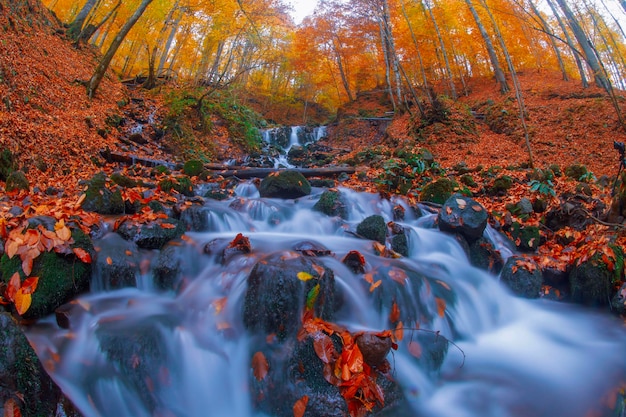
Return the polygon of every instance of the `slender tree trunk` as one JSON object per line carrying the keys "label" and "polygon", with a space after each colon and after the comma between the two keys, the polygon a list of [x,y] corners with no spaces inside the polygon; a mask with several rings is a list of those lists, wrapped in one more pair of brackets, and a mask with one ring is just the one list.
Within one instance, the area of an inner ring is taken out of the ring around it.
{"label": "slender tree trunk", "polygon": [[500,85],[500,89],[503,94],[509,91],[510,89],[507,83],[505,75],[501,67],[494,47],[490,37],[473,5],[472,0],[465,0],[472,14],[487,48],[487,50],[493,69],[497,81]]}
{"label": "slender tree trunk", "polygon": [[384,42],[387,42],[387,50],[395,82],[397,100],[402,100],[402,82],[399,59],[396,52],[394,36],[392,32],[390,15],[388,1],[384,0],[382,2],[382,25],[385,38]]}
{"label": "slender tree trunk", "polygon": [[553,50],[557,59],[558,65],[563,77],[563,80],[568,81],[569,79],[562,57],[562,56],[554,38],[554,35],[550,27],[537,7],[533,2],[533,0],[529,0],[532,10],[535,15],[539,20],[544,30],[547,34]]}
{"label": "slender tree trunk", "polygon": [[563,33],[568,46],[573,56],[578,70],[580,75],[583,88],[587,88],[589,86],[587,78],[585,69],[581,60],[578,52],[573,41],[570,36],[566,26],[562,20],[555,5],[552,0],[546,0],[554,15]]}
{"label": "slender tree trunk", "polygon": [[338,49],[337,43],[335,41],[340,42],[336,37],[332,41],[332,48],[334,52],[336,61],[343,85],[349,100],[351,102],[354,100],[349,83],[348,78],[344,69],[343,60]]}
{"label": "slender tree trunk", "polygon": [[[447,52],[439,26],[433,12],[432,7],[425,7],[428,9],[430,17],[433,23],[439,43],[442,52],[451,94],[453,100],[457,100],[458,97],[455,86],[452,72]],[[435,5],[433,1],[433,6]],[[428,4],[424,6],[429,6]]]}
{"label": "slender tree trunk", "polygon": [[[176,33],[178,29],[180,22],[184,14],[184,10],[179,9],[179,0],[177,0],[175,4],[170,11],[166,19],[165,27],[171,25],[170,31],[160,56],[159,63],[156,72],[157,76],[161,75],[161,73],[164,67],[172,44]],[[174,13],[179,12],[175,19],[174,18]]]}
{"label": "slender tree trunk", "polygon": [[86,20],[98,0],[87,0],[73,21],[69,24],[68,33],[71,38],[76,41],[79,39],[79,36]]}
{"label": "slender tree trunk", "polygon": [[479,1],[485,9],[493,26],[496,37],[499,41],[500,47],[505,57],[513,83],[515,93],[518,104],[520,120],[524,131],[525,141],[529,158],[529,163],[531,168],[534,168],[534,160],[532,150],[530,143],[530,136],[526,121],[526,117],[527,113],[520,83],[511,57],[506,46],[498,24],[486,3],[485,0],[479,0]]}
{"label": "slender tree trunk", "polygon": [[383,55],[385,62],[385,70],[386,80],[388,88],[388,92],[393,106],[394,112],[396,109],[396,102],[394,98],[394,94],[390,75],[391,73],[389,52],[387,43],[385,41],[385,37],[383,25],[383,21],[379,20],[379,27],[381,39],[381,46],[383,51]]}
{"label": "slender tree trunk", "polygon": [[100,61],[94,73],[88,83],[87,90],[89,98],[93,98],[105,74],[114,55],[128,33],[139,19],[149,5],[154,0],[142,0],[142,2],[134,13],[124,25],[116,36],[106,52]]}
{"label": "slender tree trunk", "polygon": [[593,73],[595,82],[597,86],[602,88],[610,94],[612,87],[601,66],[601,64],[597,58],[593,46],[569,7],[565,1],[566,0],[556,0],[564,14],[573,33],[581,49],[587,63],[590,67]]}
{"label": "slender tree trunk", "polygon": [[[420,50],[414,30],[407,13],[405,7],[404,2],[400,2],[401,4],[403,15],[405,19],[408,26],[415,49],[417,54],[420,72],[424,89],[428,92],[429,85],[424,66],[423,61]],[[427,95],[429,100],[432,102],[431,97]],[[407,83],[409,82],[407,79]]]}

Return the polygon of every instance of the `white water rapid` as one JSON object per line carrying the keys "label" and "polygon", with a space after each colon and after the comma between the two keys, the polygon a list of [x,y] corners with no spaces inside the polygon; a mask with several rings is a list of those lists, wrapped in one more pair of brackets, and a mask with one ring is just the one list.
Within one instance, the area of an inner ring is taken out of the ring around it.
{"label": "white water rapid", "polygon": [[[398,298],[400,312],[413,311],[421,328],[439,332],[458,346],[450,345],[441,369],[429,369],[410,352],[408,345],[420,332],[405,332],[405,340],[388,357],[395,377],[411,411],[404,415],[432,417],[562,417],[613,416],[614,392],[626,377],[626,331],[617,320],[569,305],[543,300],[528,301],[514,297],[494,276],[470,266],[464,251],[454,239],[435,229],[430,213],[420,218],[404,200],[394,197],[390,202],[376,195],[341,189],[350,203],[348,221],[311,210],[323,191],[315,188],[311,196],[295,200],[261,199],[252,183],[243,183],[237,190],[238,197],[223,202],[208,200],[205,213],[210,231],[187,233],[193,241],[181,249],[184,284],[179,292],[129,288],[85,295],[71,309],[69,330],[59,328],[52,318],[33,327],[27,334],[47,370],[86,417],[247,417],[268,416],[254,409],[251,394],[251,354],[255,349],[241,319],[247,276],[259,259],[272,252],[292,249],[294,244],[306,240],[318,242],[331,250],[333,255],[315,258],[333,271],[344,300],[334,320],[352,329],[382,330],[388,327],[389,308],[377,309],[377,292],[386,290],[387,281],[371,292],[361,274],[355,274],[339,261],[350,251],[357,250],[365,256],[367,270],[383,274],[401,271],[411,280],[421,280]],[[409,256],[398,259],[383,258],[375,253],[371,241],[356,238],[351,232],[362,219],[377,213],[390,222],[396,205],[404,206],[407,217],[398,223],[409,230]],[[203,253],[203,246],[219,237],[230,241],[240,232],[250,239],[252,253],[233,257],[225,266],[217,255]],[[445,314],[438,314],[438,298],[446,300]],[[142,279],[152,279],[149,271]]]}

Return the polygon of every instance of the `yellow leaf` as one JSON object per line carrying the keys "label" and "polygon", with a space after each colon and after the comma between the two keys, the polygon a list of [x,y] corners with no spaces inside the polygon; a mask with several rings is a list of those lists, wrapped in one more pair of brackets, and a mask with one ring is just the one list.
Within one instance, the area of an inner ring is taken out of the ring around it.
{"label": "yellow leaf", "polygon": [[371,284],[369,291],[372,292],[378,287],[381,285],[382,281],[383,280],[379,280]]}
{"label": "yellow leaf", "polygon": [[21,287],[16,293],[14,302],[16,310],[19,315],[23,315],[30,307],[32,301],[32,297],[30,293],[25,293]]}
{"label": "yellow leaf", "polygon": [[298,272],[297,276],[299,280],[307,282],[315,277],[308,273],[307,272],[301,271],[302,272]]}
{"label": "yellow leaf", "polygon": [[63,228],[56,229],[56,226],[55,226],[57,237],[63,241],[69,241],[71,238],[71,233],[70,229],[66,226],[62,227]]}

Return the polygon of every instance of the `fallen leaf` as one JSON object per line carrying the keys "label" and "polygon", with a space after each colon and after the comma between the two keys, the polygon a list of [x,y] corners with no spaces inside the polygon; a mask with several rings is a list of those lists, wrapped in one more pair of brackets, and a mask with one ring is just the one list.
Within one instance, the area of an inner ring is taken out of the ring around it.
{"label": "fallen leaf", "polygon": [[371,284],[369,291],[372,292],[378,287],[381,285],[382,281],[383,280],[379,280]]}
{"label": "fallen leaf", "polygon": [[39,277],[28,277],[22,284],[20,290],[26,294],[32,294],[36,289],[38,285]]}
{"label": "fallen leaf", "polygon": [[318,332],[314,337],[314,349],[319,359],[326,364],[328,364],[335,361],[337,357],[337,353],[331,338],[323,332]]}
{"label": "fallen leaf", "polygon": [[22,289],[20,288],[15,295],[14,303],[16,310],[19,315],[23,315],[30,307],[32,302],[32,297],[30,293],[24,293]]}
{"label": "fallen leaf", "polygon": [[400,310],[396,302],[394,301],[392,305],[391,311],[389,315],[389,320],[391,323],[395,323],[399,321],[400,319]]}
{"label": "fallen leaf", "polygon": [[18,272],[15,272],[12,276],[5,291],[6,298],[11,301],[15,300],[16,293],[17,293],[21,286],[21,280],[20,276]]}
{"label": "fallen leaf", "polygon": [[113,262],[111,257],[107,257],[106,259],[106,263],[109,265],[112,265]]}
{"label": "fallen leaf", "polygon": [[164,229],[175,229],[176,227],[177,226],[171,223],[167,223],[163,222],[165,223],[160,223],[160,227]]}
{"label": "fallen leaf", "polygon": [[13,398],[10,398],[5,401],[4,406],[4,417],[22,417],[21,412],[19,407],[16,402]]}
{"label": "fallen leaf", "polygon": [[254,354],[252,360],[252,367],[254,376],[258,381],[262,381],[267,375],[269,371],[269,364],[266,357],[263,353],[259,351]]}
{"label": "fallen leaf", "polygon": [[72,250],[74,254],[78,257],[78,259],[82,261],[83,263],[90,264],[92,261],[91,255],[85,250],[81,248],[73,248]]}
{"label": "fallen leaf", "polygon": [[422,355],[422,350],[421,346],[418,342],[414,341],[410,341],[408,345],[408,350],[411,355],[418,359],[420,359]]}
{"label": "fallen leaf", "polygon": [[314,276],[306,272],[302,271],[297,273],[297,278],[300,280],[305,282],[310,280],[314,278]]}
{"label": "fallen leaf", "polygon": [[298,400],[297,400],[293,407],[293,416],[296,417],[303,417],[306,410],[307,404],[308,406],[309,396],[305,395]]}
{"label": "fallen leaf", "polygon": [[463,199],[459,198],[457,198],[456,201],[457,204],[460,209],[463,210],[465,209],[467,205],[467,201]]}

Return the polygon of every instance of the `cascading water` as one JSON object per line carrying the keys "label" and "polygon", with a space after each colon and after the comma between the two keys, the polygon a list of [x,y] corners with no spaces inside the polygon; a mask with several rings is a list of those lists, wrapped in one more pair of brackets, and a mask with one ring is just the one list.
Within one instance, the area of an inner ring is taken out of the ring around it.
{"label": "cascading water", "polygon": [[[315,258],[334,272],[336,283],[343,295],[343,305],[334,320],[351,329],[383,330],[388,327],[389,310],[376,305],[377,296],[391,290],[388,281],[373,289],[339,261],[354,249],[363,254],[368,272],[406,277],[406,286],[396,285],[400,312],[411,312],[420,319],[411,325],[438,332],[436,336],[453,341],[439,370],[423,366],[409,346],[419,333],[407,334],[397,350],[387,357],[410,410],[397,416],[503,417],[613,415],[609,409],[615,390],[626,377],[626,336],[624,328],[609,318],[570,306],[543,300],[531,301],[515,298],[492,276],[469,265],[464,251],[455,240],[433,228],[432,215],[419,218],[406,201],[394,197],[390,202],[376,195],[341,189],[349,203],[347,220],[327,216],[311,209],[322,193],[317,188],[311,196],[295,200],[261,199],[252,182],[239,185],[236,198],[222,202],[208,201],[205,210],[209,231],[188,233],[192,241],[180,249],[183,283],[179,291],[161,292],[151,289],[125,289],[89,294],[72,305],[69,330],[60,329],[51,319],[31,328],[28,336],[49,372],[85,416],[181,416],[267,416],[253,408],[251,357],[255,343],[243,324],[242,311],[247,278],[256,263],[270,253],[292,250],[297,242],[314,240],[332,251],[332,255]],[[356,238],[350,232],[365,217],[378,213],[391,222],[396,205],[405,207],[406,216],[401,223],[409,232],[409,256],[395,260],[377,255],[370,241]],[[217,239],[231,240],[240,232],[250,239],[251,253],[232,257],[227,262],[201,248]],[[442,313],[439,297],[448,300]],[[150,271],[143,278],[150,279]]]}
{"label": "cascading water", "polygon": [[295,146],[305,146],[318,141],[327,136],[327,130],[326,126],[313,127],[305,126],[293,126],[289,127],[282,127],[267,129],[262,131],[263,142],[269,146],[274,146],[280,151],[273,159],[274,168],[294,168],[295,166],[291,164],[288,158],[289,151]]}

